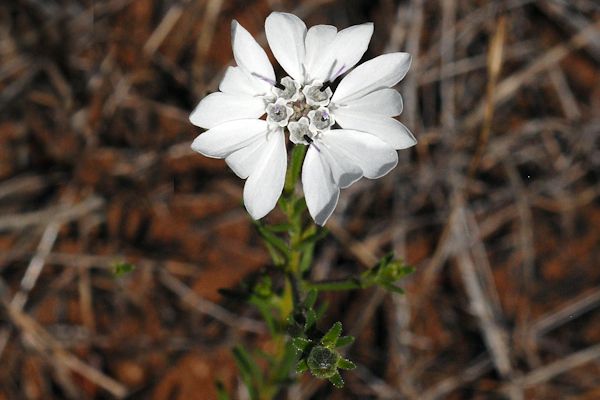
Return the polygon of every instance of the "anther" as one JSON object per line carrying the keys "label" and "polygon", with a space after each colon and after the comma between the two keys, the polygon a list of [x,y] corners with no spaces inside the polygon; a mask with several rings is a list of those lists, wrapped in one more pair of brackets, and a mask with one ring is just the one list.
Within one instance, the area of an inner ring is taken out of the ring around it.
{"label": "anther", "polygon": [[323,92],[328,88],[331,86],[331,82],[329,81],[328,81],[324,83],[319,90],[322,92]]}
{"label": "anther", "polygon": [[303,137],[304,139],[305,140],[310,144],[314,143],[313,142],[313,141],[309,136],[305,134]]}
{"label": "anther", "polygon": [[276,82],[273,86],[281,90],[285,90],[286,89],[284,85],[281,83],[280,82]]}

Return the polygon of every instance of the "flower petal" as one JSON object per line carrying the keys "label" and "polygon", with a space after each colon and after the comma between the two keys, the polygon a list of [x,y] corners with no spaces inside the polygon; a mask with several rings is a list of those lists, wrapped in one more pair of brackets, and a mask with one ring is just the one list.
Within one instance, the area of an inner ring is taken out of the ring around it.
{"label": "flower petal", "polygon": [[265,130],[264,135],[259,135],[256,139],[245,146],[233,152],[226,157],[225,160],[228,165],[239,178],[246,179],[255,170],[256,166],[260,163],[263,149],[265,145],[267,136],[267,132]]}
{"label": "flower petal", "polygon": [[339,107],[346,112],[373,114],[383,116],[392,117],[400,115],[403,109],[403,102],[400,93],[394,89],[389,88],[385,88],[373,92],[363,97],[349,101],[343,106]]}
{"label": "flower petal", "polygon": [[275,73],[266,53],[247,30],[240,25],[236,20],[233,20],[231,26],[232,34],[232,47],[234,58],[237,64],[248,76],[258,78],[259,82],[265,93],[276,83],[275,78]]}
{"label": "flower petal", "polygon": [[311,78],[323,82],[329,81],[333,80],[342,74],[348,71],[358,63],[367,49],[373,33],[373,23],[367,23],[359,25],[351,26],[337,33],[336,37],[327,48],[321,49],[321,57],[319,62],[308,70]]}
{"label": "flower petal", "polygon": [[266,135],[268,126],[266,121],[255,119],[243,119],[241,120],[225,122],[199,135],[191,145],[192,149],[208,157],[217,158],[223,158],[240,149],[250,145],[255,141]]}
{"label": "flower petal", "polygon": [[258,78],[250,76],[243,71],[240,67],[231,67],[231,66],[226,69],[224,76],[219,85],[219,91],[229,94],[255,96],[260,96],[266,94],[264,81]]}
{"label": "flower petal", "polygon": [[253,219],[260,219],[270,212],[275,206],[283,190],[287,165],[287,154],[285,144],[284,136],[280,130],[269,132],[265,144],[260,149],[259,160],[246,182],[243,195],[245,207]]}
{"label": "flower petal", "polygon": [[311,80],[315,78],[317,69],[321,69],[320,65],[326,57],[329,46],[335,39],[337,32],[337,28],[330,25],[314,25],[308,31],[305,40],[306,53],[304,62],[306,75],[310,76]]}
{"label": "flower petal", "polygon": [[340,189],[334,182],[329,165],[321,155],[314,144],[309,146],[303,165],[302,172],[302,184],[307,205],[309,212],[316,224],[323,226],[333,212],[338,201]]}
{"label": "flower petal", "polygon": [[[359,165],[336,148],[329,148],[328,143],[324,140],[315,144],[321,152],[321,156],[324,157],[330,168],[332,177],[337,185],[341,188],[346,188],[358,180],[363,176],[363,171]],[[328,137],[331,131],[326,133]]]}
{"label": "flower petal", "polygon": [[415,145],[417,142],[411,132],[400,122],[390,117],[384,117],[379,115],[362,113],[347,111],[343,108],[338,108],[333,113],[338,124],[346,129],[352,129],[366,132],[374,135],[390,145],[395,149],[404,149]]}
{"label": "flower petal", "polygon": [[410,66],[411,56],[407,53],[400,52],[381,55],[362,64],[353,70],[341,81],[332,98],[332,102],[341,105],[364,96],[369,93],[382,88],[391,87],[397,84],[406,74]]}
{"label": "flower petal", "polygon": [[305,38],[307,31],[306,26],[302,20],[295,15],[287,13],[273,12],[267,18],[265,22],[265,32],[270,47],[275,57],[284,70],[295,80],[300,83],[304,83],[304,75],[303,64],[305,57]]}
{"label": "flower petal", "polygon": [[346,164],[353,164],[361,168],[361,174],[368,178],[373,179],[378,178],[386,174],[396,166],[398,161],[398,156],[396,151],[388,144],[373,135],[363,132],[351,130],[343,130],[338,129],[330,131],[323,135],[322,141],[329,147],[331,153],[335,154],[336,159],[346,159]]}
{"label": "flower petal", "polygon": [[258,118],[265,113],[265,106],[262,98],[243,95],[236,95],[218,92],[207,95],[204,99],[203,98],[191,114],[189,118],[191,123],[202,128],[210,129],[224,122],[242,119],[254,118]]}

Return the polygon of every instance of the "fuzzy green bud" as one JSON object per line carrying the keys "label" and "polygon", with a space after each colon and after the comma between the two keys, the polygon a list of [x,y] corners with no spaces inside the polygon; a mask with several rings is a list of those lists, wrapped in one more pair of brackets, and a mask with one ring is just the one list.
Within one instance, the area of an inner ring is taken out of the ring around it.
{"label": "fuzzy green bud", "polygon": [[308,366],[311,372],[314,376],[322,379],[326,379],[334,376],[337,372],[337,365],[340,358],[340,355],[335,351],[323,346],[315,346],[310,352],[307,361]]}

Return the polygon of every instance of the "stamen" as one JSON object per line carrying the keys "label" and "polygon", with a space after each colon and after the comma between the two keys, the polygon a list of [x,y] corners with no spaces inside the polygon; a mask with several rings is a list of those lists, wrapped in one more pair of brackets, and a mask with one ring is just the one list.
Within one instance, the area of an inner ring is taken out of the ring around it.
{"label": "stamen", "polygon": [[342,65],[333,76],[332,75],[331,81],[334,81],[340,76],[344,73],[345,73],[346,66],[344,65]]}
{"label": "stamen", "polygon": [[282,83],[278,82],[277,81],[274,85],[274,87],[275,87],[283,91],[284,90],[286,89],[284,85]]}
{"label": "stamen", "polygon": [[277,82],[259,74],[254,72],[253,72],[250,74],[268,83],[273,86],[276,86],[277,88]]}
{"label": "stamen", "polygon": [[313,143],[313,141],[306,133],[303,137],[309,144]]}
{"label": "stamen", "polygon": [[331,82],[329,81],[328,81],[324,83],[319,90],[320,92],[324,92],[325,90],[331,86]]}

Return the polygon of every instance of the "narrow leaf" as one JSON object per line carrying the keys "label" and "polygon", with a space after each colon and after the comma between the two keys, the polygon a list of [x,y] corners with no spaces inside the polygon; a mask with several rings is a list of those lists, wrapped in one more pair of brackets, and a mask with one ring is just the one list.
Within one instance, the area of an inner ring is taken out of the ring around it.
{"label": "narrow leaf", "polygon": [[307,371],[308,369],[308,367],[306,359],[303,359],[299,361],[296,367],[296,372],[300,374],[301,374]]}
{"label": "narrow leaf", "polygon": [[329,331],[325,334],[321,340],[321,344],[326,347],[334,347],[342,331],[342,326],[341,322],[338,321],[331,327]]}
{"label": "narrow leaf", "polygon": [[216,381],[215,384],[217,392],[217,400],[230,400],[230,398],[224,386],[223,382],[219,381]]}
{"label": "narrow leaf", "polygon": [[317,319],[317,315],[314,309],[309,309],[306,313],[306,321],[304,325],[305,332],[306,331],[307,331],[316,323]]}
{"label": "narrow leaf", "polygon": [[348,359],[340,358],[340,360],[338,362],[338,368],[345,370],[352,370],[356,368],[357,367],[356,364],[349,360]]}
{"label": "narrow leaf", "polygon": [[318,296],[318,292],[316,290],[312,289],[310,290],[309,290],[304,301],[304,305],[308,308],[313,308],[316,302]]}
{"label": "narrow leaf", "polygon": [[384,285],[384,288],[392,292],[399,294],[403,294],[405,293],[403,289],[399,287],[392,284],[386,284],[388,285]]}
{"label": "narrow leaf", "polygon": [[337,388],[343,388],[344,384],[344,382],[339,372],[336,372],[336,374],[329,378],[329,381]]}
{"label": "narrow leaf", "polygon": [[341,347],[346,346],[351,344],[355,341],[355,337],[351,336],[341,336],[336,342],[335,347]]}
{"label": "narrow leaf", "polygon": [[308,339],[300,337],[293,337],[291,341],[294,348],[300,352],[302,352],[309,346],[310,342]]}

